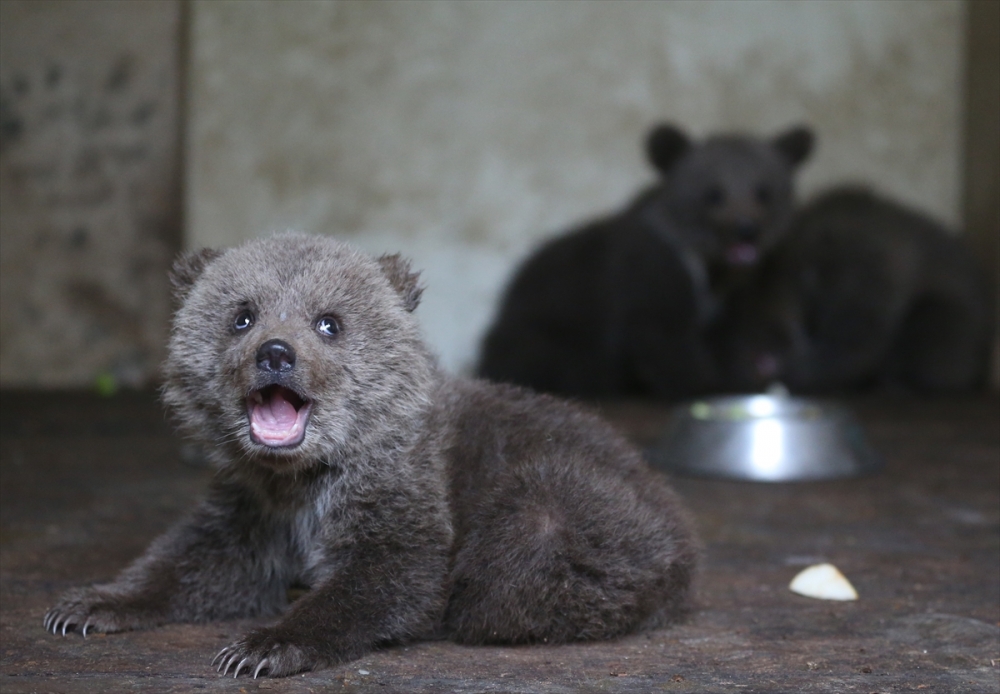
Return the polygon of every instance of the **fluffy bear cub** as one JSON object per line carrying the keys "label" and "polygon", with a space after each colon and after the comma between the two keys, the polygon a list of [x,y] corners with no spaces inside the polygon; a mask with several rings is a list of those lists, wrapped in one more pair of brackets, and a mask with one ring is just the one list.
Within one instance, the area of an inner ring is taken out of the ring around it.
{"label": "fluffy bear cub", "polygon": [[983,272],[962,239],[928,216],[866,188],[846,186],[828,190],[800,209],[785,240],[761,268],[759,280],[732,305],[733,318],[726,320],[731,337],[726,341],[733,355],[727,360],[738,386],[752,390],[779,379],[796,393],[850,392],[874,386],[930,393],[969,391],[984,385],[987,370],[990,328],[990,297]]}
{"label": "fluffy bear cub", "polygon": [[524,384],[539,390],[584,397],[631,395],[674,398],[721,388],[721,373],[714,358],[711,334],[721,308],[784,233],[793,209],[793,175],[812,150],[813,136],[807,128],[793,128],[770,140],[740,135],[718,135],[696,143],[672,125],[654,127],[646,141],[646,153],[661,179],[624,209],[547,242],[520,267],[507,288],[496,319],[484,339],[478,373],[495,381]]}
{"label": "fluffy bear cub", "polygon": [[[357,657],[381,645],[442,636],[466,643],[559,642],[607,638],[668,623],[683,610],[696,560],[693,533],[675,493],[606,422],[563,402],[513,387],[453,378],[437,370],[411,314],[421,297],[417,277],[397,255],[374,259],[328,237],[286,234],[221,252],[208,251],[182,256],[172,277],[179,297],[165,370],[164,399],[186,433],[202,442],[218,467],[205,501],[110,583],[70,591],[45,615],[44,626],[54,633],[136,629],[174,621],[195,622],[281,614],[274,624],[252,630],[217,654],[222,673],[281,676]],[[295,583],[312,589],[286,609],[286,590]]]}

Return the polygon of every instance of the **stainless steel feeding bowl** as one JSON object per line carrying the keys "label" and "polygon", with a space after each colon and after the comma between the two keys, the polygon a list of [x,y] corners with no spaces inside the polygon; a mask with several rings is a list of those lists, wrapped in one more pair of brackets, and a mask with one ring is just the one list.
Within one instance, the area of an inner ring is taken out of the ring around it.
{"label": "stainless steel feeding bowl", "polygon": [[836,479],[872,473],[881,468],[882,460],[869,446],[858,422],[845,407],[826,401],[770,394],[763,395],[715,397],[694,401],[676,408],[665,432],[648,454],[653,465],[671,473],[773,482]]}

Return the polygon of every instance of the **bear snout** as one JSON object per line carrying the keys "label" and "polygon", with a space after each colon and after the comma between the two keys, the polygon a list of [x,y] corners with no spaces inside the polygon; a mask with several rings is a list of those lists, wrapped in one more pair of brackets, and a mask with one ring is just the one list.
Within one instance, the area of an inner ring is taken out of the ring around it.
{"label": "bear snout", "polygon": [[753,221],[743,221],[736,224],[734,231],[734,235],[738,241],[752,243],[757,241],[761,235],[762,229],[760,225]]}
{"label": "bear snout", "polygon": [[256,363],[259,370],[272,374],[285,373],[294,369],[296,357],[293,347],[285,341],[278,339],[270,339],[261,344],[256,354]]}

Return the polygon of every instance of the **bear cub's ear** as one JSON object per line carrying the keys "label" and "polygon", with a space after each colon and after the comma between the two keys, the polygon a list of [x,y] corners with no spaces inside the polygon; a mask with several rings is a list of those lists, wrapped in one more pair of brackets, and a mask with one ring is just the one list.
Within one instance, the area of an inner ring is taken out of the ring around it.
{"label": "bear cub's ear", "polygon": [[684,153],[691,149],[691,140],[678,128],[669,124],[662,124],[653,128],[646,137],[646,154],[651,164],[661,173],[667,173]]}
{"label": "bear cub's ear", "polygon": [[793,167],[797,166],[807,159],[815,146],[815,136],[811,129],[804,126],[798,126],[789,129],[773,139],[772,144],[789,162]]}
{"label": "bear cub's ear", "polygon": [[405,259],[399,254],[384,254],[378,258],[378,262],[393,288],[398,292],[402,299],[404,308],[409,312],[415,310],[419,304],[424,288],[418,281],[420,273],[411,271],[411,266],[409,261]]}
{"label": "bear cub's ear", "polygon": [[175,300],[180,304],[185,299],[192,286],[210,262],[222,255],[223,251],[208,248],[195,251],[184,251],[177,257],[169,274]]}

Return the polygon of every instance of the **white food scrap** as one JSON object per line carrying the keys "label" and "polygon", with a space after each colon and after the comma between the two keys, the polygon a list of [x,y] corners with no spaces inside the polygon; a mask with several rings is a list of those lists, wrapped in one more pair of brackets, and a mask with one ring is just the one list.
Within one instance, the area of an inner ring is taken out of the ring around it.
{"label": "white food scrap", "polygon": [[834,566],[828,563],[823,563],[810,566],[798,573],[788,587],[791,591],[804,596],[818,599],[848,601],[857,600],[858,595],[855,589],[844,575]]}

